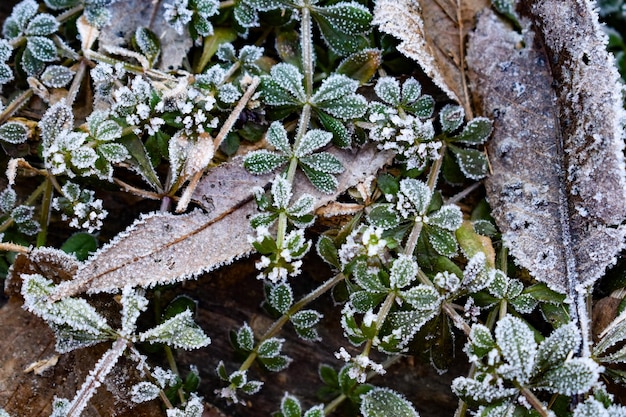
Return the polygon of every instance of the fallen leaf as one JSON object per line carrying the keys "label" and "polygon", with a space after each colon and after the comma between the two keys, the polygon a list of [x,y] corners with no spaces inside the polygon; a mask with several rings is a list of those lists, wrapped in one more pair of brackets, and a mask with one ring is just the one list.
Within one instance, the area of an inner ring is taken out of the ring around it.
{"label": "fallen leaf", "polygon": [[424,71],[443,92],[463,106],[467,115],[471,118],[472,112],[466,84],[465,63],[465,40],[468,33],[473,27],[476,13],[490,5],[489,0],[424,0],[420,1],[404,0],[381,0],[376,3],[373,24],[380,26],[380,30],[400,39],[402,43],[396,48],[406,56],[417,61]]}
{"label": "fallen leaf", "polygon": [[491,11],[484,12],[470,38],[467,57],[472,89],[481,105],[483,115],[494,118],[494,134],[488,148],[493,173],[486,183],[488,198],[505,243],[518,264],[528,269],[536,279],[547,284],[552,289],[572,297],[594,283],[615,260],[624,243],[625,229],[621,226],[626,210],[622,129],[620,123],[623,113],[618,74],[605,48],[606,40],[591,4],[587,1],[544,0],[524,3],[522,35],[517,33]]}
{"label": "fallen leaf", "polygon": [[[265,186],[273,176],[252,176],[242,167],[241,159],[224,164],[209,172],[199,183],[193,197],[205,210],[198,209],[188,214],[152,213],[144,216],[78,267],[72,280],[61,283],[52,299],[58,299],[84,292],[93,293],[117,290],[127,285],[147,287],[193,278],[204,272],[210,271],[252,252],[247,236],[252,233],[248,218],[258,211],[250,190],[256,186]],[[393,157],[391,153],[378,151],[375,146],[367,146],[356,152],[335,150],[335,155],[342,160],[345,172],[338,176],[339,186],[334,194],[320,194],[300,172],[296,177],[294,199],[305,192],[317,197],[316,208],[335,200],[339,194],[371,175],[390,162]],[[21,271],[29,271],[31,261],[36,258],[38,263],[48,264],[46,257],[36,250],[29,255],[20,255],[19,268],[11,272],[11,282],[16,282]]]}
{"label": "fallen leaf", "polygon": [[166,23],[163,17],[165,3],[161,1],[127,0],[114,2],[108,8],[112,15],[110,23],[102,28],[98,39],[101,45],[112,47],[128,47],[137,27],[147,27],[157,35],[161,45],[161,53],[157,68],[166,71],[181,67],[184,59],[192,45],[192,39],[186,34],[180,35]]}

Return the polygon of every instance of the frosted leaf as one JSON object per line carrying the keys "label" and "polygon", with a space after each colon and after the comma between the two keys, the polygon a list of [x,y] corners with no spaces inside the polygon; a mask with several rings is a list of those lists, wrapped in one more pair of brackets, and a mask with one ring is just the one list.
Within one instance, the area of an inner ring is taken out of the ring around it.
{"label": "frosted leaf", "polygon": [[[385,350],[394,351],[401,351],[409,344],[417,332],[421,329],[423,325],[436,316],[439,311],[439,303],[435,301],[431,303],[423,303],[421,296],[425,294],[427,299],[431,299],[436,290],[426,288],[426,286],[418,286],[416,290],[412,289],[405,292],[407,302],[414,301],[417,306],[421,309],[415,310],[394,312],[390,314],[388,320],[393,329],[392,333],[389,336],[389,342],[390,346],[386,347],[384,343],[382,345]],[[412,297],[412,291],[418,295],[417,297]],[[435,300],[440,300],[437,294]],[[384,338],[382,342],[387,342]]]}
{"label": "frosted leaf", "polygon": [[479,180],[488,175],[488,162],[484,152],[476,149],[470,149],[457,147],[451,144],[448,147],[453,154],[460,169],[464,176],[473,180]]}
{"label": "frosted leaf", "polygon": [[230,83],[222,84],[218,89],[218,97],[222,102],[227,103],[234,103],[239,100],[242,94],[237,87]]}
{"label": "frosted leaf", "polygon": [[300,402],[296,397],[292,396],[287,393],[286,392],[281,401],[280,409],[284,417],[301,417],[302,410],[301,407]]}
{"label": "frosted leaf", "polygon": [[[470,357],[470,361],[481,358],[494,349],[496,345],[488,327],[478,323],[472,325],[469,336],[469,342],[466,346],[466,352]],[[477,356],[474,358],[471,357],[472,354]]]}
{"label": "frosted leaf", "polygon": [[572,417],[615,417],[615,414],[609,414],[605,408],[603,404],[594,398],[589,398],[583,403],[579,403],[574,410]]}
{"label": "frosted leaf", "polygon": [[52,140],[61,134],[61,132],[73,129],[74,117],[71,107],[67,106],[63,99],[55,104],[46,111],[38,125],[44,142],[44,146],[49,146]]}
{"label": "frosted leaf", "polygon": [[325,415],[324,410],[324,406],[322,405],[317,405],[310,408],[310,409],[306,411],[303,417],[324,417]]}
{"label": "frosted leaf", "polygon": [[495,297],[499,299],[507,298],[508,294],[508,289],[510,280],[503,271],[495,269],[489,273],[493,275],[491,284],[487,290]]}
{"label": "frosted leaf", "polygon": [[285,339],[272,337],[272,338],[264,340],[257,348],[257,353],[259,357],[264,359],[269,358],[274,358],[280,355]]}
{"label": "frosted leaf", "polygon": [[239,60],[244,63],[248,65],[252,65],[263,56],[264,48],[253,45],[246,45],[241,48],[238,56]]}
{"label": "frosted leaf", "polygon": [[537,345],[534,339],[534,333],[530,328],[523,320],[513,316],[508,315],[497,322],[495,330],[495,339],[507,364],[499,367],[497,371],[508,379],[516,380],[523,385],[528,383],[532,375],[535,364],[537,349]]}
{"label": "frosted leaf", "polygon": [[396,107],[400,105],[401,95],[400,84],[395,78],[391,77],[381,77],[377,82],[374,89],[377,95],[384,101],[391,105]]}
{"label": "frosted leaf", "polygon": [[190,397],[185,404],[184,410],[174,409],[170,409],[166,410],[167,417],[202,417],[204,406],[200,397],[192,393]]}
{"label": "frosted leaf", "polygon": [[107,143],[97,146],[97,152],[103,156],[108,162],[113,163],[119,163],[124,161],[130,158],[130,155],[126,147],[118,143]]}
{"label": "frosted leaf", "polygon": [[366,98],[358,94],[349,94],[351,95],[346,95],[331,101],[326,102],[320,106],[324,111],[337,118],[344,120],[356,119],[362,116],[366,113],[368,104]]}
{"label": "frosted leaf", "polygon": [[56,46],[52,40],[44,37],[38,36],[29,36],[27,39],[27,47],[32,56],[38,60],[45,62],[50,62],[55,60],[57,56]]}
{"label": "frosted leaf", "polygon": [[600,339],[594,348],[594,356],[601,356],[606,353],[609,348],[626,339],[626,310],[617,316],[603,331],[600,335]]}
{"label": "frosted leaf", "polygon": [[296,217],[301,217],[306,215],[310,213],[315,209],[316,198],[309,194],[304,194],[291,206],[288,208],[287,213],[289,216]]}
{"label": "frosted leaf", "polygon": [[366,263],[361,261],[357,263],[354,269],[353,274],[353,278],[356,284],[357,284],[366,291],[372,293],[384,293],[388,290],[382,283],[377,274],[369,269]]}
{"label": "frosted leaf", "polygon": [[207,346],[210,342],[210,340],[199,326],[193,321],[193,314],[190,310],[186,310],[180,313],[161,324],[139,335],[139,340],[154,343],[164,343],[174,347],[189,350]]}
{"label": "frosted leaf", "polygon": [[275,170],[289,161],[289,157],[263,149],[251,152],[246,155],[243,162],[246,169],[251,173],[255,175],[261,175],[269,173]]}
{"label": "frosted leaf", "polygon": [[154,384],[146,381],[142,381],[132,386],[130,393],[132,402],[139,403],[150,401],[158,397],[159,396],[160,388]]}
{"label": "frosted leaf", "polygon": [[143,296],[142,292],[132,288],[130,285],[123,288],[121,298],[122,310],[121,329],[120,333],[126,336],[129,336],[135,333],[136,329],[136,323],[139,315],[147,309],[149,303],[147,299]]}
{"label": "frosted leaf", "polygon": [[41,80],[46,87],[57,88],[61,88],[69,84],[73,78],[75,72],[64,66],[60,65],[52,65],[47,67],[43,74],[41,76]]}
{"label": "frosted leaf", "polygon": [[291,146],[290,146],[286,130],[281,123],[276,121],[271,124],[267,132],[266,137],[269,144],[278,150],[286,155],[291,154]]}
{"label": "frosted leaf", "polygon": [[312,154],[301,157],[299,159],[301,163],[316,171],[323,172],[329,174],[339,174],[343,172],[344,168],[341,162],[338,158],[331,154],[327,152],[320,152],[318,153]]}
{"label": "frosted leaf", "polygon": [[519,394],[518,390],[514,388],[505,388],[465,377],[458,377],[453,380],[451,387],[452,391],[463,400],[475,403],[477,402],[490,403],[511,398]]}
{"label": "frosted leaf", "polygon": [[120,138],[122,135],[122,128],[116,121],[109,118],[108,112],[96,110],[87,118],[87,122],[91,135],[99,141],[111,141]]}
{"label": "frosted leaf", "polygon": [[14,122],[10,121],[0,126],[0,140],[13,144],[18,144],[26,142],[28,138],[29,132],[27,126],[20,122]]}
{"label": "frosted leaf", "polygon": [[577,353],[579,349],[582,339],[580,333],[575,323],[569,323],[553,331],[551,335],[542,341],[538,349],[534,373],[538,373],[552,367],[563,363],[569,355]]}
{"label": "frosted leaf", "polygon": [[138,27],[135,31],[134,36],[134,40],[138,48],[141,52],[148,60],[151,63],[155,62],[158,58],[161,52],[161,48],[160,41],[157,35],[153,32],[147,28],[143,27]]}
{"label": "frosted leaf", "polygon": [[237,59],[235,49],[231,42],[226,42],[219,45],[216,52],[216,56],[221,60],[227,62],[235,62]]}
{"label": "frosted leaf", "polygon": [[319,88],[311,98],[311,102],[323,106],[324,102],[335,100],[344,96],[352,94],[355,92],[359,85],[358,81],[352,79],[342,74],[334,74],[323,80],[323,81]]}
{"label": "frosted leaf", "polygon": [[13,9],[11,13],[10,18],[15,21],[16,25],[23,31],[27,28],[27,23],[37,14],[38,8],[38,3],[34,0],[24,0],[16,5]]}
{"label": "frosted leaf", "polygon": [[291,317],[291,321],[295,328],[310,328],[316,325],[321,319],[323,315],[317,311],[308,309],[310,310],[302,310],[298,312]]}
{"label": "frosted leaf", "polygon": [[268,301],[271,306],[282,314],[284,314],[288,311],[291,306],[293,302],[293,292],[290,286],[286,283],[283,283],[272,286],[268,295]]}
{"label": "frosted leaf", "polygon": [[273,206],[279,209],[286,209],[288,206],[292,197],[292,186],[285,176],[281,175],[277,175],[272,183],[271,190],[272,198],[273,202]]}
{"label": "frosted leaf", "polygon": [[381,387],[376,387],[361,396],[361,402],[360,411],[364,417],[387,417],[392,416],[415,417],[419,417],[418,412],[414,409],[413,405],[400,394],[390,389]]}
{"label": "frosted leaf", "polygon": [[406,79],[402,85],[402,94],[401,101],[404,103],[412,103],[419,99],[421,95],[422,89],[421,84],[417,80],[411,77]]}
{"label": "frosted leaf", "polygon": [[253,381],[248,381],[241,387],[240,388],[243,392],[249,395],[253,395],[259,392],[263,385],[263,382],[259,381]]}
{"label": "frosted leaf", "polygon": [[412,215],[423,215],[428,208],[432,196],[432,192],[424,182],[414,179],[407,178],[402,180],[400,183],[400,192],[398,195],[398,199],[397,208],[405,219],[406,218]]}
{"label": "frosted leaf", "polygon": [[445,132],[450,133],[454,131],[461,126],[464,120],[465,113],[461,106],[448,104],[440,111],[439,115],[439,119],[443,129]]}
{"label": "frosted leaf", "polygon": [[14,76],[10,66],[6,65],[8,64],[0,63],[0,86],[1,86],[13,80]]}
{"label": "frosted leaf", "polygon": [[401,298],[411,305],[414,309],[428,312],[437,311],[442,301],[442,297],[433,287],[421,284],[404,291],[399,294]]}
{"label": "frosted leaf", "polygon": [[248,324],[244,322],[244,325],[238,330],[236,334],[236,338],[237,346],[241,349],[245,351],[252,351],[254,348],[254,335],[252,330]]}
{"label": "frosted leaf", "polygon": [[481,144],[485,142],[491,134],[493,122],[491,120],[484,117],[477,117],[468,122],[463,129],[458,135],[451,138],[452,141],[461,143],[472,144]]}
{"label": "frosted leaf", "polygon": [[13,48],[11,44],[5,39],[0,39],[0,62],[3,63],[9,60],[12,54]]}
{"label": "frosted leaf", "polygon": [[416,278],[418,270],[418,265],[411,256],[400,254],[397,259],[395,259],[391,268],[389,278],[391,289],[398,289],[406,287]]}
{"label": "frosted leaf", "polygon": [[273,66],[270,72],[271,76],[271,81],[276,84],[289,93],[300,102],[306,102],[306,96],[302,82],[304,77],[297,67],[291,64],[284,63],[280,63],[274,66]]}
{"label": "frosted leaf", "polygon": [[477,252],[469,261],[464,270],[463,279],[461,285],[471,293],[477,292],[489,286],[494,276],[488,272],[486,266],[486,255],[482,252]]}
{"label": "frosted leaf", "polygon": [[550,392],[565,395],[574,395],[586,393],[597,383],[600,373],[604,369],[590,358],[574,358],[567,361],[561,366],[548,370],[534,385],[538,388],[544,389]]}
{"label": "frosted leaf", "polygon": [[29,21],[28,25],[24,32],[26,36],[42,36],[49,35],[57,31],[59,27],[59,23],[54,16],[46,13],[42,13],[37,15]]}
{"label": "frosted leaf", "polygon": [[332,133],[328,132],[318,129],[311,129],[303,136],[298,146],[294,151],[294,155],[299,158],[310,154],[316,150],[328,144],[332,139]]}
{"label": "frosted leaf", "polygon": [[[98,160],[98,156],[95,150],[91,148],[87,147],[82,147],[71,152],[71,162],[76,168],[81,169],[88,169],[94,167],[97,160]],[[73,139],[86,138],[86,134],[81,134],[77,132],[73,132],[67,135],[68,142]],[[76,143],[79,143],[77,139]]]}
{"label": "frosted leaf", "polygon": [[15,207],[17,200],[17,195],[15,191],[11,188],[5,188],[0,194],[0,211],[3,213],[9,213]]}
{"label": "frosted leaf", "polygon": [[459,207],[455,205],[446,205],[442,207],[436,212],[429,214],[428,219],[428,224],[432,224],[447,230],[451,231],[455,231],[461,226],[463,219],[462,213]]}
{"label": "frosted leaf", "polygon": [[160,388],[164,389],[168,387],[172,387],[177,385],[180,380],[178,376],[171,370],[162,368],[157,366],[152,372],[152,376],[160,387]]}

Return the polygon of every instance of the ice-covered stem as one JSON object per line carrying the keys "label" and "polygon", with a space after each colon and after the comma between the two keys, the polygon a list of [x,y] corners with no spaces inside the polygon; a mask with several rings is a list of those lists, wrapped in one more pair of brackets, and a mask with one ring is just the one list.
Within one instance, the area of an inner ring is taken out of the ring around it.
{"label": "ice-covered stem", "polygon": [[338,273],[332,278],[328,280],[308,294],[293,304],[285,314],[284,314],[269,327],[260,339],[255,348],[248,356],[239,369],[239,371],[245,371],[253,364],[257,356],[257,349],[264,341],[269,339],[278,333],[282,328],[290,319],[293,315],[324,294],[346,278],[342,273]]}
{"label": "ice-covered stem", "polygon": [[79,67],[75,75],[67,95],[66,98],[66,102],[68,106],[72,106],[72,104],[76,98],[79,91],[88,66],[85,59],[81,59],[80,62]]}
{"label": "ice-covered stem", "polygon": [[67,413],[67,417],[79,417],[96,391],[122,355],[128,346],[128,341],[122,338],[118,338],[109,349],[96,364],[93,370],[89,374],[87,378],[74,398],[71,402]]}
{"label": "ice-covered stem", "polygon": [[156,80],[175,81],[176,77],[154,69],[145,69],[141,66],[133,65],[128,63],[91,50],[83,51],[85,58],[94,61],[106,63],[112,65],[121,64],[125,71],[131,73],[138,75],[145,75]]}
{"label": "ice-covered stem", "polygon": [[0,114],[0,124],[3,124],[11,117],[24,105],[30,100],[34,93],[31,87],[23,92],[9,103],[5,108]]}

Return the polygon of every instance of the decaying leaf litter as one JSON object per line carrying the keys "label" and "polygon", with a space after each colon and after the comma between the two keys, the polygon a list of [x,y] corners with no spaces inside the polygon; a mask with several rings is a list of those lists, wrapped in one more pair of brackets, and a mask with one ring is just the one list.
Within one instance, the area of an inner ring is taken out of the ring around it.
{"label": "decaying leaf litter", "polygon": [[[624,215],[624,179],[620,119],[624,116],[619,95],[614,87],[618,76],[604,50],[604,42],[588,2],[576,2],[574,9],[561,2],[528,5],[530,18],[543,43],[538,46],[531,30],[524,26],[523,53],[518,50],[522,37],[502,24],[501,19],[487,13],[480,16],[477,31],[471,35],[466,69],[462,47],[439,44],[422,36],[417,43],[424,46],[422,50],[406,53],[425,67],[425,71],[449,95],[466,106],[466,113],[471,115],[464,71],[469,70],[472,94],[479,96],[481,112],[497,121],[489,152],[493,172],[487,183],[487,190],[495,217],[513,256],[539,280],[568,295],[572,302],[588,289],[614,261],[623,244],[624,230],[620,225]],[[155,214],[143,218],[79,267],[74,282],[69,282],[58,297],[84,292],[115,291],[124,285],[116,277],[137,276],[137,285],[152,285],[184,279],[218,267],[248,253],[246,242],[247,216],[253,212],[251,195],[232,194],[237,198],[222,200],[225,191],[244,189],[239,182],[215,186],[214,178],[225,172],[229,178],[238,168],[225,164],[207,174],[193,196],[204,210],[181,216]],[[355,167],[337,192],[326,199],[331,202],[341,192],[372,174],[389,162],[389,157],[369,149],[346,157]],[[575,25],[580,39],[592,38],[580,49],[560,44],[560,33],[550,33],[555,21],[567,23],[582,16],[582,20]],[[227,251],[207,244],[211,236],[225,234],[218,224],[231,230],[233,222],[240,233]],[[198,246],[203,247],[203,253],[220,254],[195,264],[176,262],[168,251],[188,253],[185,244],[191,245],[196,260]],[[156,273],[146,281],[134,271],[145,272],[148,265],[159,265],[163,262],[171,272],[155,280]],[[377,23],[393,22],[396,4],[380,2]],[[611,82],[600,92],[589,80],[600,71]],[[406,28],[388,27],[380,27],[410,44]],[[266,185],[267,180],[241,172],[242,183]],[[31,256],[44,266],[56,256],[34,251]],[[412,25],[421,26],[418,12],[443,9],[424,4],[411,17],[418,16]],[[165,242],[147,237],[170,235],[171,230],[181,231]],[[136,244],[150,239],[151,247],[139,253]],[[577,68],[572,77],[558,68]],[[523,168],[518,177],[512,177],[512,167]],[[528,129],[529,120],[537,120],[537,128]],[[521,131],[530,136],[531,140],[520,140]],[[103,261],[113,262],[102,273]],[[544,138],[547,142],[538,150],[537,143]],[[523,24],[528,25],[528,15],[522,14]],[[452,55],[452,65],[442,62]],[[494,59],[484,59],[493,50]],[[554,231],[554,235],[546,236],[546,230]],[[555,277],[554,271],[567,273]],[[555,79],[560,87],[554,92]],[[545,248],[537,255],[537,246]],[[548,64],[556,57],[557,64]]]}

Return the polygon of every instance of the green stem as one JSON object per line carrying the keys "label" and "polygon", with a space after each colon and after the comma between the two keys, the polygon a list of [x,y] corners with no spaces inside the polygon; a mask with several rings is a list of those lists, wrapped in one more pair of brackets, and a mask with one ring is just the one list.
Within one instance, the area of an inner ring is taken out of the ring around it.
{"label": "green stem", "polygon": [[36,242],[36,246],[39,247],[46,245],[47,236],[48,224],[49,226],[50,213],[53,191],[54,189],[52,180],[48,176],[43,184],[45,188],[44,193],[42,200],[41,210],[40,215],[40,223],[41,229],[37,236]]}
{"label": "green stem", "polygon": [[328,280],[298,301],[292,305],[288,311],[284,314],[270,326],[260,339],[256,347],[248,356],[239,369],[241,371],[247,370],[254,362],[257,356],[257,348],[265,341],[277,334],[293,315],[312,302],[331,289],[346,278],[341,272],[332,278]]}

